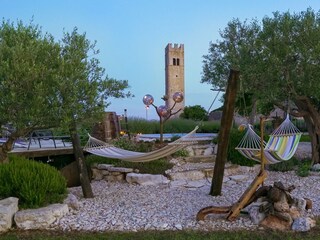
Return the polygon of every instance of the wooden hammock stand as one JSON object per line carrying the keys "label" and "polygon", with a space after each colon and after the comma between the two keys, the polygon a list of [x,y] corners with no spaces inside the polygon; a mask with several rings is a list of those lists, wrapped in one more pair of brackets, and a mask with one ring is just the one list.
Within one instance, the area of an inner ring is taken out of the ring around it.
{"label": "wooden hammock stand", "polygon": [[261,170],[250,185],[242,195],[237,202],[230,206],[212,206],[206,207],[200,210],[197,214],[196,219],[199,221],[205,219],[206,215],[211,214],[227,214],[227,220],[234,221],[239,215],[241,210],[253,202],[267,191],[267,188],[264,187],[258,188],[261,184],[262,185],[267,176],[267,172],[265,170],[265,159],[263,146],[264,130],[263,131],[265,118],[261,117],[260,119],[261,139]]}

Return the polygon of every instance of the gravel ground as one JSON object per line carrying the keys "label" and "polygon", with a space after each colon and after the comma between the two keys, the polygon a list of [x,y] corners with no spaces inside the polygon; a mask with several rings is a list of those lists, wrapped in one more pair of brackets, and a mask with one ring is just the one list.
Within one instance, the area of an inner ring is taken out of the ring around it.
{"label": "gravel ground", "polygon": [[[202,180],[203,186],[195,188],[182,186],[172,181],[169,184],[148,186],[129,184],[125,182],[117,182],[95,181],[91,184],[96,198],[90,199],[84,199],[82,196],[82,191],[80,187],[70,188],[69,191],[79,199],[79,210],[71,210],[69,214],[62,218],[52,226],[52,229],[57,229],[67,231],[83,230],[88,231],[108,231],[112,230],[119,231],[160,230],[176,230],[189,229],[209,231],[213,230],[222,229],[228,230],[233,229],[255,229],[259,227],[253,224],[246,213],[241,215],[233,222],[225,220],[226,215],[208,215],[205,221],[196,222],[196,215],[199,210],[205,207],[213,205],[218,206],[229,206],[236,202],[256,176],[257,172],[248,171],[244,180],[236,182],[234,181],[228,181],[224,182],[221,196],[214,197],[208,194],[210,189],[211,179]],[[281,172],[268,172],[268,176],[264,185],[272,185],[276,181],[280,181],[287,186],[295,185],[296,189],[292,193],[293,196],[300,197],[307,197],[313,201],[313,208],[309,215],[312,216],[320,216],[320,177],[318,173],[304,178],[298,176],[293,172],[279,173]],[[310,155],[310,144],[299,144],[297,155],[303,158]],[[193,168],[200,167],[199,163],[192,166],[188,163],[187,168]]]}

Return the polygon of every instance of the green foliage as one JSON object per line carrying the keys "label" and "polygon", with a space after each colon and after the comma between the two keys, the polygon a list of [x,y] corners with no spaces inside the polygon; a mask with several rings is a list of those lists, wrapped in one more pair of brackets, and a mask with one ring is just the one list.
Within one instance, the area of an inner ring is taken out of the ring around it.
{"label": "green foliage", "polygon": [[110,105],[108,97],[123,98],[132,96],[130,92],[125,92],[125,89],[129,87],[127,80],[118,80],[105,76],[105,69],[100,66],[100,62],[96,57],[99,52],[96,48],[96,42],[92,42],[87,39],[85,33],[80,34],[75,27],[71,33],[64,33],[60,46],[61,47],[60,78],[56,85],[57,93],[60,97],[60,116],[67,127],[75,121],[79,124],[95,121],[101,119],[106,107]]}
{"label": "green foliage", "polygon": [[296,159],[294,157],[289,160],[280,162],[275,164],[272,164],[268,165],[268,170],[273,171],[285,172],[289,171],[293,171],[298,168],[297,167],[299,164],[300,160]]}
{"label": "green foliage", "polygon": [[244,135],[244,132],[241,132],[236,129],[232,128],[230,134],[228,149],[227,160],[234,164],[236,164],[244,166],[253,166],[258,163],[254,161],[246,158],[238,152],[235,148],[237,147],[241,140]]}
{"label": "green foliage", "polygon": [[141,118],[130,118],[129,116],[127,126],[128,124],[128,128],[127,130],[126,125],[124,118],[120,121],[121,127],[121,129],[127,131],[128,129],[130,133],[132,134],[136,134],[140,133],[144,134],[149,133],[159,133],[159,121],[155,120],[148,120]]}
{"label": "green foliage", "polygon": [[15,130],[17,135],[24,135],[32,129],[42,127],[56,125],[58,118],[58,111],[55,102],[57,98],[56,94],[53,89],[58,78],[59,68],[60,50],[59,45],[55,43],[52,36],[48,34],[43,35],[40,27],[32,24],[25,25],[20,21],[15,25],[13,22],[3,20],[0,29],[0,93],[6,100],[0,102],[0,123],[10,123]]}
{"label": "green foliage", "polygon": [[198,131],[198,132],[207,133],[218,133],[220,129],[220,122],[212,121],[206,121],[201,123],[200,128]]}
{"label": "green foliage", "polygon": [[309,135],[307,135],[303,134],[300,139],[300,142],[311,142],[311,139]]}
{"label": "green foliage", "polygon": [[199,121],[204,120],[204,121],[208,120],[208,116],[207,112],[203,107],[199,105],[194,105],[196,106],[186,106],[183,111],[183,112],[180,116],[180,118],[189,119],[196,120],[194,121]]}
{"label": "green foliage", "polygon": [[290,160],[281,162],[274,164],[268,165],[268,170],[273,171],[278,171],[282,172],[291,171],[296,171],[296,174],[301,177],[305,177],[309,176],[310,171],[311,167],[311,160],[307,159],[303,160],[299,160],[293,157]]}
{"label": "green foliage", "polygon": [[44,206],[51,203],[56,203],[62,201],[66,193],[66,181],[55,168],[48,165],[12,155],[9,164],[0,164],[0,198],[13,197],[19,198],[19,206],[23,208],[35,208]]}
{"label": "green foliage", "polygon": [[298,176],[302,177],[306,177],[309,176],[310,171],[311,167],[311,160],[301,160],[300,164],[298,166],[297,172],[296,170]]}
{"label": "green foliage", "polygon": [[189,152],[185,149],[182,149],[176,152],[171,156],[175,157],[188,157],[189,156]]}
{"label": "green foliage", "polygon": [[[265,16],[260,22],[258,19],[246,20],[242,22],[238,19],[231,20],[221,32],[219,40],[210,42],[208,54],[204,56],[202,82],[210,84],[215,88],[225,88],[230,68],[239,70],[241,74],[240,91],[239,97],[247,100],[247,105],[242,107],[243,113],[247,108],[254,110],[256,105],[258,113],[269,114],[269,110],[277,106],[285,110],[294,110],[296,114],[301,114],[308,123],[311,130],[319,128],[318,120],[320,116],[320,80],[319,56],[320,52],[319,42],[320,36],[320,11],[309,8],[298,13],[283,12],[274,12],[271,17]],[[310,131],[313,146],[319,147],[319,134],[315,131]],[[316,163],[319,159],[313,159]]]}
{"label": "green foliage", "polygon": [[106,107],[110,106],[109,97],[120,98],[131,97],[132,95],[129,91],[125,91],[129,86],[127,80],[116,80],[105,75],[105,69],[100,66],[99,60],[95,56],[99,53],[94,44],[86,38],[86,34],[80,34],[75,27],[71,33],[64,33],[61,41],[55,41],[51,34],[43,35],[40,27],[32,24],[25,25],[20,21],[16,24],[3,20],[0,29],[0,95],[5,96],[5,101],[0,101],[0,120],[1,124],[11,123],[13,132],[10,136],[15,139],[25,135],[35,129],[62,126],[63,129],[68,129],[73,126],[73,133],[77,131],[77,126],[83,123],[87,124],[99,121],[102,117]]}
{"label": "green foliage", "polygon": [[189,119],[185,119],[173,118],[174,119],[169,119],[164,125],[164,133],[187,133],[193,130],[197,124],[198,123],[194,121]]}
{"label": "green foliage", "polygon": [[[220,128],[220,123],[211,121],[202,121],[201,124],[199,122],[189,119],[185,119],[178,118],[174,119],[169,119],[164,125],[164,133],[187,133],[193,130],[197,125],[199,126],[198,133],[217,133]],[[129,130],[131,134],[144,133],[150,133],[159,134],[159,121],[155,120],[148,121],[144,119],[138,118],[128,118],[128,122]],[[121,122],[122,129],[125,129],[125,125],[123,119]]]}
{"label": "green foliage", "polygon": [[137,152],[147,152],[151,151],[155,149],[155,143],[153,142],[143,142],[137,143],[127,138],[120,138],[112,141],[112,144],[117,147],[119,148]]}

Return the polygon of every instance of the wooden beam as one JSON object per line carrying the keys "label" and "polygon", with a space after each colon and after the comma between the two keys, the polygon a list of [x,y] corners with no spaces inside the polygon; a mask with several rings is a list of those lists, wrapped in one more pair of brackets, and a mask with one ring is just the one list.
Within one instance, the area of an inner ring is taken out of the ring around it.
{"label": "wooden beam", "polygon": [[222,185],[223,181],[224,171],[227,154],[229,139],[230,132],[232,125],[234,113],[237,90],[240,72],[235,70],[231,69],[229,75],[225,97],[221,122],[221,126],[219,131],[218,142],[218,150],[214,168],[214,174],[212,180],[211,188],[210,193],[211,195],[216,196],[221,195]]}

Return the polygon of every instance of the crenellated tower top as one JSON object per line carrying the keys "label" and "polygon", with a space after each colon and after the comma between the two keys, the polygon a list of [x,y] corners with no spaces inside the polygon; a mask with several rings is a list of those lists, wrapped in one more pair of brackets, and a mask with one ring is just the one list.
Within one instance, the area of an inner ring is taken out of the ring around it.
{"label": "crenellated tower top", "polygon": [[184,50],[184,44],[178,44],[174,43],[176,44],[169,43],[166,47],[166,51],[168,48],[168,50],[172,50],[176,49],[179,50],[177,49],[181,50]]}

